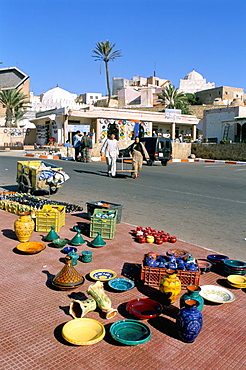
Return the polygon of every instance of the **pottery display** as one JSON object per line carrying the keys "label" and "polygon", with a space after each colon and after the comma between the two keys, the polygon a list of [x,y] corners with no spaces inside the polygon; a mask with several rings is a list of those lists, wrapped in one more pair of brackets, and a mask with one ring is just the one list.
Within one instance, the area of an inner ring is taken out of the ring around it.
{"label": "pottery display", "polygon": [[160,282],[159,290],[167,297],[170,303],[174,303],[176,300],[181,290],[181,282],[179,278],[178,278],[175,270],[168,269],[167,271],[166,269],[166,275],[164,275]]}
{"label": "pottery display", "polygon": [[70,242],[71,245],[75,246],[79,246],[85,244],[85,241],[81,235],[79,231],[78,231],[76,235],[74,236]]}
{"label": "pottery display", "polygon": [[145,343],[151,338],[152,334],[149,327],[147,325],[140,321],[136,320],[121,320],[113,323],[110,328],[110,333],[111,335],[116,341],[126,345],[137,345]]}
{"label": "pottery display", "polygon": [[106,245],[106,243],[101,236],[101,232],[99,231],[96,233],[98,234],[95,238],[90,244],[95,247],[100,248]]}
{"label": "pottery display", "polygon": [[201,313],[198,309],[199,302],[193,299],[188,299],[183,303],[185,303],[185,307],[181,308],[178,314],[176,321],[177,329],[181,340],[187,343],[193,343],[196,338],[200,332],[202,328],[203,324],[203,318]]}
{"label": "pottery display", "polygon": [[73,300],[70,305],[69,312],[70,315],[74,318],[80,318],[84,317],[87,313],[95,310],[97,306],[96,301],[92,298],[87,298],[87,299],[82,301],[78,300]]}
{"label": "pottery display", "polygon": [[98,306],[102,311],[106,313],[106,318],[108,319],[112,318],[118,313],[117,309],[113,309],[111,301],[104,291],[104,287],[102,282],[98,280],[95,284],[91,284],[88,289],[87,292],[89,294],[96,300]]}
{"label": "pottery display", "polygon": [[227,259],[223,261],[224,263],[224,270],[227,275],[233,275],[231,274],[241,275],[245,275],[246,273],[246,262],[238,260],[231,259]]}
{"label": "pottery display", "polygon": [[93,253],[92,251],[82,251],[81,254],[81,261],[85,263],[88,263],[92,261],[92,257]]}
{"label": "pottery display", "polygon": [[86,346],[96,344],[104,338],[106,332],[103,324],[96,320],[88,318],[80,318],[71,320],[64,325],[62,329],[62,336],[66,341],[75,345],[79,345]]}
{"label": "pottery display", "polygon": [[55,240],[60,239],[60,238],[56,232],[55,231],[55,227],[53,226],[50,227],[51,229],[48,234],[44,237],[44,240],[49,242],[53,242],[53,240]]}
{"label": "pottery display", "polygon": [[193,299],[197,301],[199,304],[197,307],[199,311],[202,311],[204,304],[204,300],[202,296],[200,295],[201,289],[198,285],[191,284],[186,287],[187,291],[187,292],[182,295],[180,299],[180,308],[184,307],[185,305],[185,300],[189,299]]}
{"label": "pottery display", "polygon": [[70,256],[66,256],[65,259],[65,265],[61,270],[54,278],[52,282],[53,285],[58,288],[62,290],[71,290],[76,288],[84,283],[84,277],[80,275],[72,265],[71,262],[72,262],[72,258]]}
{"label": "pottery display", "polygon": [[31,217],[30,213],[28,212],[21,212],[20,214],[19,212],[19,217],[14,223],[14,228],[17,238],[20,242],[28,242],[34,230],[35,224]]}

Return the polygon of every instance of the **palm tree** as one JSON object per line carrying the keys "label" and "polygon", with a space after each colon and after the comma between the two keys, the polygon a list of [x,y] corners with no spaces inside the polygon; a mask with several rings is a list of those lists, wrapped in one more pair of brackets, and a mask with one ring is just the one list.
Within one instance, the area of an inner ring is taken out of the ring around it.
{"label": "palm tree", "polygon": [[121,57],[121,50],[113,50],[115,46],[115,44],[111,44],[107,39],[106,42],[100,42],[96,44],[95,50],[91,51],[96,55],[92,55],[95,59],[95,61],[103,61],[105,62],[106,76],[108,95],[107,107],[109,104],[111,96],[109,73],[108,65],[109,61],[112,61],[119,57]]}
{"label": "palm tree", "polygon": [[157,94],[157,95],[159,99],[158,101],[163,104],[166,108],[171,109],[181,109],[185,106],[187,101],[187,97],[181,92],[177,91],[179,90],[175,88],[175,86],[170,84],[163,89],[161,94]]}
{"label": "palm tree", "polygon": [[0,93],[0,101],[6,109],[5,126],[10,128],[14,120],[18,119],[22,114],[21,112],[25,111],[25,109],[29,107],[30,102],[25,99],[29,96],[22,93],[20,90],[16,89],[10,89],[6,90],[2,90]]}

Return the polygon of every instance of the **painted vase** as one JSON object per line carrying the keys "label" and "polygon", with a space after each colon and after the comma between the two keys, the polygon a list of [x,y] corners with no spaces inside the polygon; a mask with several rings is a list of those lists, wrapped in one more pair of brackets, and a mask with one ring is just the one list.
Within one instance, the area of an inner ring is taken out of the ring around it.
{"label": "painted vase", "polygon": [[186,287],[187,291],[187,292],[182,295],[180,299],[180,308],[183,308],[185,305],[185,300],[189,299],[193,299],[199,302],[199,304],[197,307],[199,311],[202,311],[204,305],[204,301],[203,296],[202,298],[200,294],[201,288],[197,285],[191,284]]}
{"label": "painted vase", "polygon": [[109,298],[105,293],[103,283],[104,282],[98,281],[94,284],[91,284],[88,289],[87,292],[89,294],[95,299],[97,303],[99,308],[103,310],[102,311],[106,313],[106,318],[109,319],[113,317],[118,313],[117,309],[113,309],[112,306],[111,300]]}
{"label": "painted vase", "polygon": [[185,307],[181,308],[181,309],[178,314],[176,321],[177,329],[181,340],[187,343],[193,343],[196,338],[202,329],[203,321],[202,313],[198,310],[197,306],[199,305],[199,302],[193,299],[189,299],[185,300]]}
{"label": "painted vase", "polygon": [[166,271],[166,275],[164,275],[160,282],[160,286],[159,288],[161,292],[165,294],[168,299],[170,303],[174,303],[176,300],[181,290],[181,282],[179,278],[177,276],[176,271],[171,269],[167,269]]}
{"label": "painted vase", "polygon": [[17,237],[20,242],[28,242],[34,230],[35,224],[31,217],[30,213],[28,212],[21,212],[20,214],[19,212],[19,217],[14,223],[14,229]]}
{"label": "painted vase", "polygon": [[96,301],[92,298],[87,298],[87,299],[82,301],[78,300],[74,300],[70,305],[69,312],[72,317],[76,319],[76,318],[80,318],[84,317],[87,313],[95,310],[97,306]]}

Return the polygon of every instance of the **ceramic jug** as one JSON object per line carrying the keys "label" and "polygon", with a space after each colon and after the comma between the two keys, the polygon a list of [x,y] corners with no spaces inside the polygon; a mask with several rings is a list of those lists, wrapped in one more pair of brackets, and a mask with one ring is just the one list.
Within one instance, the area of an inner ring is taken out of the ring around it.
{"label": "ceramic jug", "polygon": [[198,309],[199,302],[193,299],[187,299],[189,300],[185,300],[185,307],[181,308],[181,309],[178,314],[176,321],[176,323],[179,335],[182,341],[186,342],[187,343],[192,343],[196,338],[200,332],[202,328],[203,322],[203,318],[201,313]]}
{"label": "ceramic jug", "polygon": [[197,307],[199,311],[202,311],[204,304],[204,300],[202,296],[200,296],[200,294],[201,288],[197,285],[191,284],[186,287],[187,291],[187,292],[182,295],[180,299],[180,308],[184,307],[185,305],[185,300],[190,299],[194,299],[199,302],[199,305]]}
{"label": "ceramic jug", "polygon": [[175,270],[167,269],[166,271],[166,275],[164,275],[160,282],[160,286],[159,288],[161,292],[165,294],[165,295],[168,299],[170,303],[174,303],[176,300],[181,290],[181,282],[179,278],[178,278]]}
{"label": "ceramic jug", "polygon": [[35,227],[34,221],[33,221],[29,212],[21,212],[20,214],[19,212],[19,217],[14,223],[14,229],[17,237],[20,242],[28,242],[34,230],[34,225]]}

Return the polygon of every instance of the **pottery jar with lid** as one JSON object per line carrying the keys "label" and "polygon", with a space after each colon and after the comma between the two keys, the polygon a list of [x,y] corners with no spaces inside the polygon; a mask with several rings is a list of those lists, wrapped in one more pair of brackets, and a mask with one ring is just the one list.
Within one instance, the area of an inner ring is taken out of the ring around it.
{"label": "pottery jar with lid", "polygon": [[17,237],[20,242],[28,242],[34,230],[35,224],[31,217],[30,213],[28,212],[21,212],[20,214],[19,212],[19,217],[14,223],[14,229]]}

